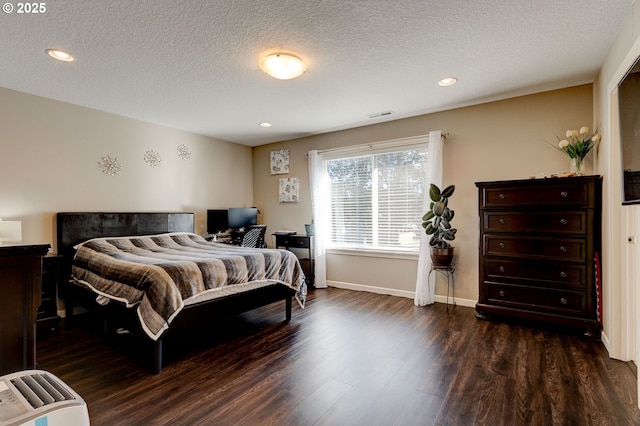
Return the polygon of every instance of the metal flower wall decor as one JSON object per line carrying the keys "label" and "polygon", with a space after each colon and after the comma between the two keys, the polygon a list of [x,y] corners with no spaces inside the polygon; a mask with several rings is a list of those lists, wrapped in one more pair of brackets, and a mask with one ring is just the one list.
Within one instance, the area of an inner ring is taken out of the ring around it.
{"label": "metal flower wall decor", "polygon": [[191,149],[187,146],[183,144],[182,144],[177,147],[177,151],[178,157],[182,159],[183,160],[187,160],[191,158]]}
{"label": "metal flower wall decor", "polygon": [[[98,162],[98,166],[104,174],[111,176],[117,175],[121,173],[123,166],[116,156],[107,155],[106,156],[102,156]],[[145,151],[143,158],[144,162],[150,167],[154,168],[162,166],[162,155],[157,151],[152,149]],[[180,159],[185,160],[190,160],[192,153],[190,147],[186,145],[182,144],[177,147],[177,154]]]}
{"label": "metal flower wall decor", "polygon": [[151,167],[157,167],[161,166],[161,155],[157,152],[153,150],[148,150],[150,151],[146,151],[144,157],[144,161]]}
{"label": "metal flower wall decor", "polygon": [[111,155],[107,155],[102,157],[100,161],[98,161],[98,165],[102,172],[110,176],[114,176],[120,173],[122,169],[122,163],[120,163],[117,157],[112,157]]}

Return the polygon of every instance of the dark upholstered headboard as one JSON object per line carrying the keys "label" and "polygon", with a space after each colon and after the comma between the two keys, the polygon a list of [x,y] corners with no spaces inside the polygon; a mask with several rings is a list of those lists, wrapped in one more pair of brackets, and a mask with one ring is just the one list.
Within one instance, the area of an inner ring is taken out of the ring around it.
{"label": "dark upholstered headboard", "polygon": [[72,258],[75,245],[92,238],[122,236],[134,236],[156,234],[171,232],[194,232],[194,213],[126,213],[104,212],[64,212],[56,214],[57,240],[57,248],[58,254],[63,255],[66,263],[70,266],[70,259]]}

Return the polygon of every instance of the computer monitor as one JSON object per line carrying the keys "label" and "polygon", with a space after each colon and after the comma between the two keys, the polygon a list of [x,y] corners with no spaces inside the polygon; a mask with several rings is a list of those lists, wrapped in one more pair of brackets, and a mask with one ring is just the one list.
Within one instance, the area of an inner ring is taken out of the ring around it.
{"label": "computer monitor", "polygon": [[228,211],[228,224],[229,228],[236,229],[243,228],[252,225],[257,225],[258,209],[254,207],[250,208],[230,208]]}
{"label": "computer monitor", "polygon": [[223,210],[207,210],[207,233],[211,234],[215,234],[227,231],[229,227],[228,210]]}

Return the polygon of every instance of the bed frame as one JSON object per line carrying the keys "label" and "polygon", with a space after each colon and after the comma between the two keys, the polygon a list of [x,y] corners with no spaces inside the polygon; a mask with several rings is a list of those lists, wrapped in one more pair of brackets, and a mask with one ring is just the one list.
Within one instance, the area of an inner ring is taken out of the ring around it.
{"label": "bed frame", "polygon": [[62,282],[61,293],[65,300],[66,317],[72,319],[74,306],[81,305],[102,319],[104,333],[111,333],[110,324],[126,324],[126,328],[145,338],[153,345],[153,374],[160,374],[162,367],[162,354],[163,338],[178,331],[192,328],[203,321],[237,314],[276,302],[284,300],[286,321],[291,320],[292,299],[296,292],[291,288],[277,282],[273,285],[186,306],[176,317],[168,328],[158,340],[154,341],[142,331],[135,309],[127,308],[121,303],[113,301],[103,306],[96,303],[96,293],[70,282],[72,258],[75,252],[74,246],[91,238],[123,236],[136,236],[174,232],[194,232],[194,213],[130,213],[81,212],[77,213],[57,213],[57,249],[62,258]]}

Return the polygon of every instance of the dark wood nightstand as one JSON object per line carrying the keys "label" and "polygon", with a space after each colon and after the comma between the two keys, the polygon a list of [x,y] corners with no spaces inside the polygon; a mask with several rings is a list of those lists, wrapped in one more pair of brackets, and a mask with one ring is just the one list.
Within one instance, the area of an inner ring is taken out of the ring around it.
{"label": "dark wood nightstand", "polygon": [[305,251],[307,255],[307,257],[300,258],[300,263],[305,273],[310,288],[314,288],[314,267],[313,244],[313,236],[293,234],[272,234],[275,236],[276,244],[276,248],[284,248],[288,250],[295,249],[301,249]]}
{"label": "dark wood nightstand", "polygon": [[18,243],[10,245],[0,245],[0,375],[22,370],[36,368],[35,343],[35,336],[36,310],[41,298],[41,270],[42,258],[50,248],[50,244],[39,244]]}
{"label": "dark wood nightstand", "polygon": [[49,254],[42,259],[42,302],[37,311],[37,326],[47,326],[54,330],[59,325],[60,319],[57,313],[57,308],[58,290],[61,273],[61,266],[62,256],[55,254]]}

